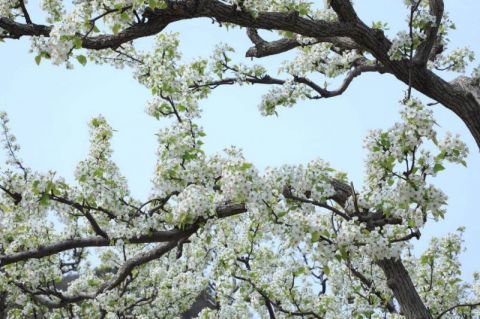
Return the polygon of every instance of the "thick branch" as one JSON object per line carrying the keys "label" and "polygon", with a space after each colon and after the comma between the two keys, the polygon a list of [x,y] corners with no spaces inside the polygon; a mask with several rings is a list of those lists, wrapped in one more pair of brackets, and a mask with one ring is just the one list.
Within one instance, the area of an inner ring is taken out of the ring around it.
{"label": "thick branch", "polygon": [[34,24],[25,24],[16,22],[9,18],[4,17],[0,17],[0,27],[9,33],[12,38],[17,39],[23,36],[40,36],[49,37],[51,31],[51,27],[49,26]]}
{"label": "thick branch", "polygon": [[[252,28],[247,28],[247,34],[254,46],[248,49],[246,53],[246,57],[254,57],[259,58],[282,53],[303,45],[302,43],[295,39],[285,38],[270,42],[266,41],[259,36],[257,30]],[[350,38],[346,37],[323,37],[321,38],[317,37],[314,43],[318,43],[322,42],[331,43],[333,46],[342,50],[363,49],[363,48]]]}
{"label": "thick branch", "polygon": [[246,57],[254,57],[259,58],[271,55],[282,53],[290,50],[301,45],[296,39],[290,39],[286,38],[270,42],[263,40],[258,34],[257,29],[247,28],[247,34],[250,39],[255,45],[249,49],[246,53]]}
{"label": "thick branch", "polygon": [[337,14],[340,21],[356,22],[358,18],[356,13],[350,0],[330,0],[330,4],[332,8]]}
{"label": "thick branch", "polygon": [[[133,257],[125,261],[113,277],[109,280],[105,282],[93,293],[83,293],[73,296],[69,296],[56,292],[52,295],[60,301],[53,301],[50,297],[45,297],[27,289],[22,285],[16,284],[21,289],[30,294],[35,301],[49,308],[61,308],[72,303],[77,303],[87,299],[93,299],[104,291],[114,289],[124,281],[134,268],[149,262],[162,256],[178,246],[179,243],[184,243],[193,234],[198,230],[200,224],[206,220],[201,217],[195,224],[183,230],[177,230],[161,232],[156,232],[152,235],[136,237],[128,240],[129,243],[151,243],[157,241],[165,241],[166,243],[161,244],[150,250],[140,253]],[[44,257],[54,253],[70,249],[74,246],[85,245],[82,247],[105,246],[112,244],[108,239],[99,236],[91,239],[83,239],[66,241],[62,243],[53,244],[49,247],[39,248],[38,250],[17,254],[17,256],[8,256],[0,257],[0,266],[6,265],[15,262],[14,258],[22,260]],[[217,218],[223,218],[228,217],[243,213],[246,211],[244,204],[234,204],[232,205],[222,205],[217,208]]]}
{"label": "thick branch", "polygon": [[401,260],[392,258],[390,259],[383,259],[377,262],[377,263],[383,271],[386,277],[388,287],[391,289],[401,308],[401,311],[407,319],[433,319],[433,318],[418,294],[414,285],[410,277]]}
{"label": "thick branch", "polygon": [[125,261],[112,278],[103,283],[94,293],[82,293],[72,296],[64,295],[58,292],[52,295],[60,300],[58,301],[54,301],[50,298],[42,296],[19,285],[19,288],[31,294],[35,301],[51,309],[64,307],[69,304],[76,303],[89,299],[93,299],[103,292],[114,289],[124,281],[134,268],[159,258],[173,249],[177,245],[176,241],[172,241],[167,243],[157,245],[156,247],[145,252],[140,253],[133,257]]}
{"label": "thick branch", "polygon": [[[84,38],[82,44],[84,48],[97,50],[109,48],[117,48],[122,44],[138,38],[149,36],[160,32],[170,23],[186,19],[205,17],[213,18],[220,22],[232,23],[245,27],[268,29],[286,30],[314,37],[347,36],[353,32],[352,26],[336,22],[329,22],[318,20],[314,21],[301,17],[291,12],[263,12],[254,17],[249,12],[238,11],[232,6],[217,0],[186,0],[181,2],[173,1],[168,1],[168,9],[146,10],[145,14],[148,18],[148,22],[133,25],[116,34],[108,35],[102,35]],[[0,20],[0,27],[16,38],[23,36],[34,36],[42,35],[46,37],[50,36],[51,26],[19,23],[3,16]]]}
{"label": "thick branch", "polygon": [[[431,71],[424,68],[413,67],[412,72],[412,87],[429,97],[439,102],[459,116],[469,129],[476,142],[480,149],[480,90],[477,84],[473,80],[466,77],[461,77],[449,83],[438,76]],[[397,61],[397,63],[388,65],[392,74],[403,82],[408,84],[408,63],[403,61]]]}
{"label": "thick branch", "polygon": [[[0,267],[10,264],[34,258],[41,258],[53,255],[65,251],[77,248],[94,247],[104,247],[114,245],[116,240],[122,240],[127,241],[132,244],[141,244],[159,242],[166,242],[177,241],[184,237],[192,231],[198,229],[198,225],[205,221],[203,219],[192,225],[188,228],[183,230],[176,229],[165,231],[156,231],[150,234],[129,238],[115,238],[111,239],[103,236],[96,236],[85,238],[80,238],[63,240],[58,242],[22,252],[13,253],[8,255],[0,256]],[[225,204],[217,208],[217,218],[225,218],[246,212],[245,204]]]}
{"label": "thick branch", "polygon": [[430,57],[435,44],[437,41],[437,36],[443,15],[444,9],[444,5],[443,0],[429,0],[430,14],[436,18],[434,24],[428,27],[426,33],[426,38],[420,45],[417,49],[414,58],[414,63],[419,66],[426,66],[427,63]]}
{"label": "thick branch", "polygon": [[[177,246],[177,241],[172,241],[165,244],[159,244],[154,248],[145,252],[140,253],[124,262],[115,275],[108,281],[103,284],[98,290],[97,294],[101,293],[105,291],[113,289],[119,285],[131,272],[134,268],[158,258],[162,256]],[[195,232],[190,230],[184,237],[188,237]]]}
{"label": "thick branch", "polygon": [[[127,240],[124,238],[120,238],[111,240],[102,236],[94,236],[92,237],[63,240],[55,243],[39,247],[35,249],[14,253],[8,255],[0,256],[0,266],[2,267],[6,265],[34,258],[38,259],[60,253],[61,252],[77,248],[96,247],[104,247],[113,245],[115,241],[120,239]],[[165,242],[179,239],[185,236],[185,231],[181,230],[172,230],[168,231],[161,231],[155,232],[150,235],[143,235],[128,239],[129,243],[136,244],[159,242]]]}

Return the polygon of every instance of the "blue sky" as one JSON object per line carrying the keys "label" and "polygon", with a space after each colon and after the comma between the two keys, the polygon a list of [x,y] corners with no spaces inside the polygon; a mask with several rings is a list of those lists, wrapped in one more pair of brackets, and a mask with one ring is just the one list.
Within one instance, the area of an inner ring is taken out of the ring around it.
{"label": "blue sky", "polygon": [[[54,170],[72,182],[75,165],[86,155],[88,148],[87,121],[94,116],[102,113],[117,132],[114,138],[114,158],[127,178],[133,194],[142,200],[148,196],[155,159],[156,141],[155,133],[165,124],[146,115],[143,110],[151,94],[134,80],[130,69],[118,70],[112,67],[89,64],[85,67],[78,65],[72,70],[53,66],[45,60],[39,67],[35,64],[33,55],[29,53],[30,44],[27,39],[0,43],[0,108],[8,112],[11,120],[10,125],[22,147],[21,154],[26,164],[38,171]],[[220,88],[201,104],[205,112],[201,122],[207,133],[205,148],[208,154],[220,151],[227,146],[234,145],[242,148],[247,158],[260,168],[288,163],[305,163],[315,158],[321,158],[330,162],[333,167],[346,172],[355,184],[361,185],[365,153],[362,147],[363,139],[369,129],[390,127],[398,117],[398,101],[403,97],[405,86],[389,75],[363,75],[355,81],[343,96],[325,100],[301,102],[292,109],[281,110],[278,117],[261,117],[257,107],[262,95],[268,87],[236,86]],[[445,220],[427,225],[420,243],[415,242],[418,251],[422,250],[432,235],[441,236],[462,225],[466,225],[465,240],[466,252],[462,254],[463,267],[466,278],[470,278],[473,270],[479,270],[480,252],[480,217],[476,201],[480,187],[480,158],[478,149],[463,123],[451,112],[440,106],[434,106],[440,134],[449,131],[459,133],[471,149],[467,168],[451,166],[434,182],[449,196],[448,212]],[[237,49],[239,58],[251,44],[243,32],[236,29],[226,32],[205,19],[178,23],[167,30],[180,32],[181,47],[185,60],[200,56],[209,56],[217,43],[221,41],[229,43]],[[445,0],[445,6],[458,27],[451,35],[450,48],[467,45],[480,55],[480,28],[468,28],[478,25],[479,0]],[[355,4],[360,16],[366,21],[379,20],[389,21],[392,35],[405,26],[406,11],[402,0],[356,0]],[[258,62],[273,67],[289,55],[263,59]],[[29,1],[34,21],[38,12],[34,7],[38,1]],[[142,40],[140,44],[147,49],[152,41]],[[447,73],[447,79],[455,76]]]}

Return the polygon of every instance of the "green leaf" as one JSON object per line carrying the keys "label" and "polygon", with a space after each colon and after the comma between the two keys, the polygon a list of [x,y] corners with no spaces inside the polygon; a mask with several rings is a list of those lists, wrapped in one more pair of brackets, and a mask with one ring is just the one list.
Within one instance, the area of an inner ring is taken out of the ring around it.
{"label": "green leaf", "polygon": [[314,231],[313,233],[312,231],[311,238],[311,243],[315,243],[319,241],[321,235],[319,231]]}
{"label": "green leaf", "polygon": [[178,104],[176,107],[179,112],[182,112],[186,110],[186,109],[185,105],[181,104]]}
{"label": "green leaf", "polygon": [[441,164],[440,163],[436,163],[433,168],[433,172],[436,173],[445,169],[445,167]]}
{"label": "green leaf", "polygon": [[330,273],[330,269],[328,265],[324,265],[323,268],[323,273],[328,276]]}
{"label": "green leaf", "polygon": [[173,219],[173,214],[170,212],[166,212],[164,215],[165,221],[168,223],[172,223]]}
{"label": "green leaf", "polygon": [[36,64],[39,65],[41,62],[42,57],[40,54],[36,56],[35,59]]}
{"label": "green leaf", "polygon": [[69,35],[61,35],[60,38],[61,41],[69,41],[71,38],[71,36]]}
{"label": "green leaf", "polygon": [[408,227],[412,228],[416,226],[416,225],[414,221],[415,220],[409,219],[407,223]]}
{"label": "green leaf", "polygon": [[84,66],[85,66],[87,62],[87,58],[83,55],[79,55],[75,58],[77,58],[78,62]]}
{"label": "green leaf", "polygon": [[441,160],[445,159],[446,155],[447,155],[445,151],[441,151],[436,157],[436,160]]}
{"label": "green leaf", "polygon": [[47,206],[48,204],[49,198],[48,194],[44,193],[41,197],[39,201],[39,204],[43,206]]}
{"label": "green leaf", "polygon": [[73,40],[74,47],[77,49],[80,49],[82,46],[82,39],[78,37],[75,37]]}
{"label": "green leaf", "polygon": [[343,260],[347,260],[348,258],[348,252],[345,246],[341,246],[338,251],[340,255],[340,259]]}
{"label": "green leaf", "polygon": [[98,118],[93,118],[91,121],[91,125],[96,128],[100,126],[101,123],[100,122]]}
{"label": "green leaf", "polygon": [[179,223],[182,227],[185,224],[188,218],[188,215],[184,213],[185,214],[182,214],[179,220]]}
{"label": "green leaf", "polygon": [[308,3],[300,3],[298,6],[298,11],[299,15],[303,16],[309,13],[310,9],[310,4]]}
{"label": "green leaf", "polygon": [[430,263],[431,257],[428,255],[422,255],[420,259],[420,263],[423,265],[425,265],[429,263]]}
{"label": "green leaf", "polygon": [[209,245],[210,244],[212,240],[212,237],[209,233],[206,237],[206,243]]}
{"label": "green leaf", "polygon": [[282,210],[284,211],[279,211],[281,212],[277,213],[278,218],[281,218],[285,216],[288,212],[286,210]]}
{"label": "green leaf", "polygon": [[185,152],[182,157],[183,160],[187,161],[194,160],[198,158],[198,155],[193,151],[195,150],[192,150]]}
{"label": "green leaf", "polygon": [[385,162],[385,169],[389,171],[392,171],[394,165],[395,159],[392,155],[388,156]]}
{"label": "green leaf", "polygon": [[294,275],[296,276],[303,275],[301,274],[305,273],[305,268],[303,267],[298,268],[295,272],[294,270]]}
{"label": "green leaf", "polygon": [[105,171],[101,168],[97,168],[94,172],[94,176],[97,177],[102,177],[104,172]]}
{"label": "green leaf", "polygon": [[250,163],[244,163],[240,166],[240,170],[245,171],[249,169],[254,165]]}
{"label": "green leaf", "polygon": [[39,191],[38,186],[40,183],[40,181],[39,180],[35,180],[32,184],[32,192],[35,194],[39,194]]}
{"label": "green leaf", "polygon": [[121,27],[121,25],[119,24],[114,24],[112,28],[112,32],[115,34],[116,34],[120,31]]}
{"label": "green leaf", "polygon": [[166,9],[168,7],[168,3],[167,5],[166,1],[162,1],[164,0],[160,1],[157,5],[157,8],[162,9]]}
{"label": "green leaf", "polygon": [[346,182],[348,178],[348,175],[344,172],[336,172],[335,174],[335,178],[340,180]]}

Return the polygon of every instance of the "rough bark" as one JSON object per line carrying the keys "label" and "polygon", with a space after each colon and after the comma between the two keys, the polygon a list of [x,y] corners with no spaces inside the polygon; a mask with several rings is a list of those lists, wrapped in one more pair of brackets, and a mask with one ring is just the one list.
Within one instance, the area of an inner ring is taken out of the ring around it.
{"label": "rough bark", "polygon": [[[461,77],[451,82],[446,81],[428,69],[422,68],[414,67],[412,71],[412,85],[415,89],[445,106],[456,114],[465,124],[469,130],[479,148],[480,148],[480,89],[477,83],[472,79],[465,77]],[[398,63],[393,64],[392,74],[404,83],[408,84],[409,80],[408,62]]]}
{"label": "rough bark", "polygon": [[396,299],[400,305],[402,314],[408,319],[433,319],[433,318],[418,294],[414,285],[410,277],[401,260],[391,258],[393,259],[384,259],[377,262],[377,263],[383,271],[387,279],[387,285],[392,291]]}

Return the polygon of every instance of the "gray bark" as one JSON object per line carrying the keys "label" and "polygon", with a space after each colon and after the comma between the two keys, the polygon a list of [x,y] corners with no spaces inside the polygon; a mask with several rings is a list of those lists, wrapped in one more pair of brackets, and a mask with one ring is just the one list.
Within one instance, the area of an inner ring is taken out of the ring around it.
{"label": "gray bark", "polygon": [[414,285],[410,277],[401,260],[391,258],[393,259],[384,259],[376,262],[383,271],[387,279],[387,285],[392,291],[396,299],[400,305],[402,314],[408,319],[434,319],[418,294]]}

